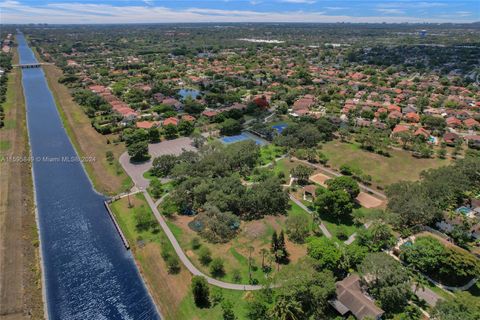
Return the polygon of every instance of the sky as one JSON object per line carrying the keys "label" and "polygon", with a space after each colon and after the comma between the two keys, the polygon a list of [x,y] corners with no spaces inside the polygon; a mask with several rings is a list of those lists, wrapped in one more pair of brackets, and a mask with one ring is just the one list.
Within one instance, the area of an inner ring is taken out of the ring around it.
{"label": "sky", "polygon": [[48,1],[35,0],[0,0],[0,24],[19,23],[80,24],[139,23],[211,22],[310,22],[327,23],[331,22],[372,23],[386,22],[391,23],[409,22],[414,23],[438,23],[447,22],[460,23],[480,21],[480,0],[438,0],[426,1],[404,0],[339,0],[335,1],[327,0],[209,0],[205,1],[171,0],[55,0]]}

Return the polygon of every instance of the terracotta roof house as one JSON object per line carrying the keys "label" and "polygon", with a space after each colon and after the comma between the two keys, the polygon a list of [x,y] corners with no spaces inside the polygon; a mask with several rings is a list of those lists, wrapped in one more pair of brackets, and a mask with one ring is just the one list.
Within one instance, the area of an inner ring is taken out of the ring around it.
{"label": "terracotta roof house", "polygon": [[149,129],[153,127],[158,126],[159,122],[157,121],[139,121],[136,123],[136,127],[139,128],[145,129]]}
{"label": "terracotta roof house", "polygon": [[202,115],[207,117],[210,118],[214,117],[219,113],[216,111],[210,110],[206,110],[202,112]]}
{"label": "terracotta roof house", "polygon": [[195,117],[194,117],[190,115],[187,114],[182,116],[182,120],[192,122],[196,120]]}
{"label": "terracotta roof house", "polygon": [[388,105],[387,110],[388,108],[389,113],[390,112],[396,111],[401,112],[401,108],[399,106],[395,105],[391,104],[393,105]]}
{"label": "terracotta roof house", "polygon": [[472,118],[470,118],[463,121],[464,124],[467,128],[472,129],[478,128],[480,127],[480,123],[474,119]]}
{"label": "terracotta roof house", "polygon": [[461,138],[458,134],[450,132],[448,132],[443,135],[443,138],[446,144],[451,146],[454,145],[455,145],[456,141],[461,140]]}
{"label": "terracotta roof house", "polygon": [[401,119],[402,117],[402,116],[401,112],[397,111],[392,111],[388,116],[389,119]]}
{"label": "terracotta roof house", "polygon": [[308,109],[312,107],[315,103],[315,102],[312,96],[308,95],[308,96],[303,97],[295,101],[293,105],[293,109],[294,111],[298,109]]}
{"label": "terracotta roof house", "polygon": [[420,135],[426,138],[427,140],[430,136],[430,132],[425,129],[421,127],[419,128],[414,132],[414,136],[418,136]]}
{"label": "terracotta roof house", "polygon": [[360,277],[357,275],[351,275],[346,278],[336,283],[336,299],[328,301],[342,316],[343,316],[350,312],[352,314],[358,319],[362,320],[366,318],[380,319],[384,313],[384,311],[375,305],[375,303],[368,297],[363,292],[360,285]]}
{"label": "terracotta roof house", "polygon": [[452,127],[458,127],[462,125],[462,121],[452,116],[446,119],[447,126]]}
{"label": "terracotta roof house", "polygon": [[176,126],[177,126],[179,121],[178,119],[173,117],[168,117],[170,118],[165,119],[162,124],[164,126],[171,125],[169,124]]}
{"label": "terracotta roof house", "polygon": [[411,129],[408,126],[399,124],[397,125],[396,125],[392,132],[392,135],[397,134],[403,132],[407,132]]}
{"label": "terracotta roof house", "polygon": [[420,116],[415,112],[410,112],[405,115],[405,119],[410,122],[414,122],[416,123],[420,121]]}

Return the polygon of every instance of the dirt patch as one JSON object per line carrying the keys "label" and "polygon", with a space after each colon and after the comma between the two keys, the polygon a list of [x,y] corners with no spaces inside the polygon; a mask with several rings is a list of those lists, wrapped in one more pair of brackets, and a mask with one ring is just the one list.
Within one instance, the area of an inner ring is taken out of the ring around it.
{"label": "dirt patch", "polygon": [[317,173],[317,174],[310,176],[309,180],[320,185],[324,187],[328,187],[327,186],[325,182],[330,179],[332,178],[322,173]]}
{"label": "dirt patch", "polygon": [[249,239],[253,239],[251,240],[257,239],[263,237],[267,229],[265,224],[264,222],[260,220],[256,220],[245,224],[242,231],[243,235]]}
{"label": "dirt patch", "polygon": [[384,205],[384,201],[381,200],[369,194],[364,192],[360,192],[356,199],[358,203],[362,206],[366,208],[372,208],[379,207],[383,205]]}

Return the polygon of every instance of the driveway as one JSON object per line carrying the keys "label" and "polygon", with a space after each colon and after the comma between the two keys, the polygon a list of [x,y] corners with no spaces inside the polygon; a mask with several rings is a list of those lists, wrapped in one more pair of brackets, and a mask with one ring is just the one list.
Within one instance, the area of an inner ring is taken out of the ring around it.
{"label": "driveway", "polygon": [[141,163],[131,163],[130,158],[127,152],[125,152],[120,156],[119,161],[120,163],[127,173],[132,179],[136,187],[143,190],[147,188],[149,184],[149,180],[143,177],[144,173],[148,171],[152,166],[153,159],[159,156],[168,154],[179,155],[184,151],[196,151],[197,149],[192,146],[192,139],[187,137],[184,137],[172,140],[168,140],[154,144],[149,144],[149,153],[151,156],[151,160]]}

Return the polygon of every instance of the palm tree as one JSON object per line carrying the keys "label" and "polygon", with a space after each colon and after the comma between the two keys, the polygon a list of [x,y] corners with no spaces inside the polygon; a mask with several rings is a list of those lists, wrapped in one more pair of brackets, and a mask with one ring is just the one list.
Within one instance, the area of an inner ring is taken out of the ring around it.
{"label": "palm tree", "polygon": [[277,300],[270,311],[270,315],[273,319],[282,320],[296,320],[301,319],[300,316],[303,315],[303,311],[299,302],[293,299],[284,296],[280,296]]}
{"label": "palm tree", "polygon": [[250,283],[252,279],[251,272],[251,256],[254,251],[254,247],[253,246],[249,246],[248,249],[249,254],[248,263],[249,273],[249,277]]}
{"label": "palm tree", "polygon": [[265,257],[268,252],[268,250],[264,248],[263,247],[260,251],[260,252],[262,256],[262,270],[265,269]]}

